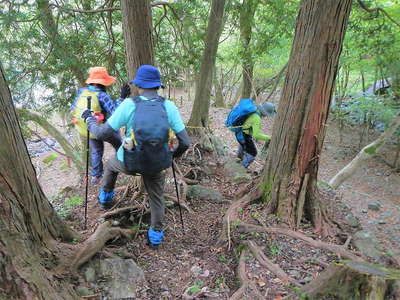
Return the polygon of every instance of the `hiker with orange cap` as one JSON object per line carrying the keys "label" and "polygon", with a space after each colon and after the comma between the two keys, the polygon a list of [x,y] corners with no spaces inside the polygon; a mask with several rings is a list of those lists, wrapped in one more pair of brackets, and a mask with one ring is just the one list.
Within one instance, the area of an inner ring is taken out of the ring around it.
{"label": "hiker with orange cap", "polygon": [[[87,127],[81,116],[82,112],[88,108],[88,97],[90,97],[91,109],[96,117],[97,123],[104,123],[108,117],[112,115],[114,111],[123,100],[129,96],[131,92],[128,84],[124,85],[121,90],[121,97],[114,102],[107,93],[105,88],[110,86],[116,81],[115,77],[109,75],[105,67],[94,67],[89,69],[89,76],[86,82],[88,86],[84,87],[79,90],[70,110],[72,114],[72,122],[80,135],[87,138]],[[91,173],[92,179],[90,183],[94,185],[100,183],[103,173],[103,166],[102,159],[104,151],[104,141],[110,143],[116,151],[121,146],[121,138],[116,131],[113,135],[103,136],[95,136],[92,134],[89,135],[89,141],[91,160]]]}

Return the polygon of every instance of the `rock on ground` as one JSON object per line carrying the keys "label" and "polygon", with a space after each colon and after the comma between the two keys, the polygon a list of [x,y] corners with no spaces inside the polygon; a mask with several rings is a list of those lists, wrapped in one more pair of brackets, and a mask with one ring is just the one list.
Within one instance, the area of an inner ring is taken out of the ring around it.
{"label": "rock on ground", "polygon": [[100,262],[100,269],[102,277],[106,278],[107,280],[105,284],[108,288],[108,294],[111,299],[119,299],[136,298],[136,293],[138,288],[147,285],[142,269],[138,267],[136,263],[131,259],[124,259],[114,258],[112,259],[105,259]]}

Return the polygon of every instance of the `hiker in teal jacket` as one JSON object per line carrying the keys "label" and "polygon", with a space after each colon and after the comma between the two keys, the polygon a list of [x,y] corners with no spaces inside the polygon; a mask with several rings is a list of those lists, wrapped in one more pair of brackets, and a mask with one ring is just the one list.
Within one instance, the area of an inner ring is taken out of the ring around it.
{"label": "hiker in teal jacket", "polygon": [[[138,87],[140,97],[127,98],[116,110],[103,126],[98,126],[95,121],[90,110],[83,111],[82,117],[87,124],[89,131],[95,135],[104,138],[116,132],[122,127],[126,127],[126,136],[122,145],[118,150],[115,156],[111,157],[107,163],[104,174],[102,185],[98,198],[101,208],[108,209],[113,205],[114,189],[118,174],[122,172],[129,175],[138,175],[131,169],[129,151],[137,153],[137,157],[144,157],[143,161],[137,161],[136,167],[144,163],[147,170],[158,164],[162,164],[159,153],[164,154],[167,148],[163,147],[157,152],[150,153],[145,151],[145,144],[141,143],[142,133],[151,131],[149,135],[161,132],[161,127],[153,126],[160,120],[164,120],[166,125],[162,129],[171,130],[175,133],[179,143],[175,150],[168,148],[167,158],[180,156],[189,148],[190,140],[178,110],[173,102],[158,96],[158,89],[162,87],[159,70],[152,65],[143,65],[138,68],[134,79],[130,82]],[[146,191],[149,195],[149,200],[151,216],[151,223],[147,235],[149,245],[153,248],[157,248],[164,240],[163,222],[165,213],[164,191],[165,173],[164,168],[153,173],[141,173]],[[155,112],[160,114],[158,118],[149,119],[147,115]],[[152,112],[142,113],[145,107],[153,107]],[[139,122],[143,127],[132,128]],[[169,132],[160,134],[165,138]],[[151,155],[153,163],[148,163]],[[155,139],[148,143],[159,142]],[[167,143],[162,142],[163,146],[169,146]],[[158,110],[161,102],[163,108]],[[134,135],[133,129],[137,130]],[[146,155],[141,156],[141,152]]]}
{"label": "hiker in teal jacket", "polygon": [[272,116],[276,113],[276,109],[275,105],[269,102],[265,102],[262,104],[257,104],[257,112],[254,113],[247,117],[245,121],[242,126],[242,130],[236,134],[237,141],[239,142],[238,154],[238,158],[241,160],[241,164],[246,168],[248,168],[255,158],[257,154],[257,150],[255,145],[253,139],[260,140],[266,142],[270,140],[270,136],[263,134],[261,130],[261,118],[267,116]]}

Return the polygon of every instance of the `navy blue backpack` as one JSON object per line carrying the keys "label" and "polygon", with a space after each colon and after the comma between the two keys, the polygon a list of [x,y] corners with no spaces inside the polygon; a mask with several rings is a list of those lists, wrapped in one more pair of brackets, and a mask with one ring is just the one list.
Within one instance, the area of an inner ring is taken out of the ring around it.
{"label": "navy blue backpack", "polygon": [[240,132],[242,129],[241,127],[249,115],[256,112],[257,108],[255,104],[252,99],[248,98],[244,98],[240,100],[239,104],[234,107],[228,115],[228,116],[225,122],[225,126],[229,128],[232,131],[236,133]]}
{"label": "navy blue backpack", "polygon": [[172,163],[172,152],[170,151],[168,143],[170,126],[168,121],[167,114],[164,103],[165,99],[161,97],[154,99],[144,100],[140,97],[136,97],[132,99],[136,106],[132,124],[132,128],[134,135],[134,147],[131,151],[124,148],[124,165],[128,172],[133,173],[137,173],[145,175],[152,175],[170,167]]}

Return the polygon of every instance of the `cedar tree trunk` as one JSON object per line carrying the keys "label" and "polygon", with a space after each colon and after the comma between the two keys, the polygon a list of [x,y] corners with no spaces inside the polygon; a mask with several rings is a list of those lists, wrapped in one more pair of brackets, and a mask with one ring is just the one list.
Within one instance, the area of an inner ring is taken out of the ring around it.
{"label": "cedar tree trunk", "polygon": [[[209,17],[207,31],[205,41],[205,47],[201,61],[200,72],[196,86],[195,98],[190,118],[188,125],[198,127],[206,127],[208,123],[208,119],[210,103],[212,72],[214,68],[218,46],[219,39],[222,31],[225,0],[213,0]],[[193,134],[202,133],[198,130],[190,130]]]}
{"label": "cedar tree trunk", "polygon": [[130,81],[133,78],[138,67],[145,64],[154,65],[154,55],[152,35],[152,20],[151,9],[149,0],[121,0],[121,6],[123,22],[123,27],[126,55],[126,63],[127,73]]}
{"label": "cedar tree trunk", "polygon": [[252,27],[253,25],[255,12],[259,1],[257,0],[244,0],[242,7],[240,11],[240,35],[242,46],[242,71],[243,83],[242,98],[250,98],[252,91],[253,72],[254,64],[250,43],[252,34]]}
{"label": "cedar tree trunk", "polygon": [[38,182],[23,139],[9,90],[6,84],[1,65],[0,67],[0,138],[1,142],[0,147],[0,277],[0,299],[78,299],[75,293],[66,285],[60,284],[47,269],[51,267],[54,263],[56,252],[51,248],[57,239],[66,240],[72,240],[75,235],[61,221],[44,195]]}
{"label": "cedar tree trunk", "polygon": [[351,7],[351,0],[303,0],[301,6],[297,20],[295,35],[284,86],[273,128],[273,135],[265,168],[263,174],[263,199],[269,202],[269,209],[276,214],[286,223],[292,227],[298,226],[304,211],[304,216],[312,221],[317,231],[328,229],[324,225],[323,211],[318,197],[317,178],[319,158],[325,135],[326,123],[343,40]]}

